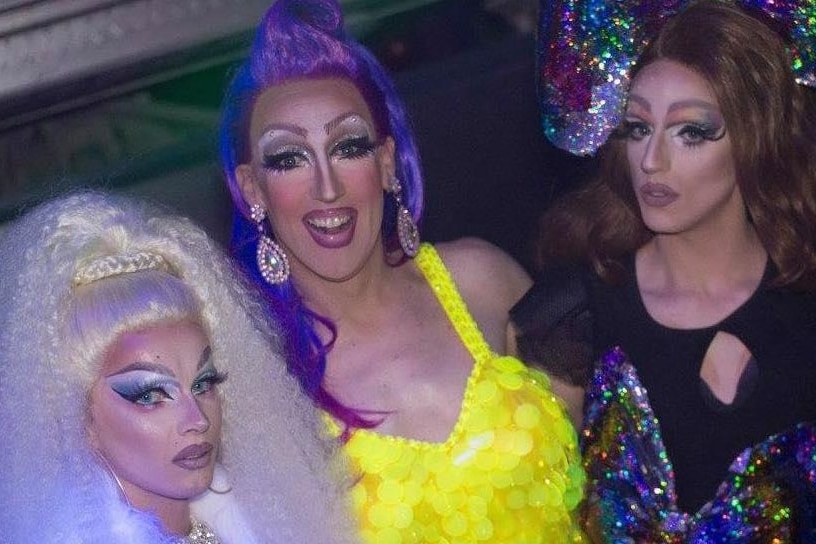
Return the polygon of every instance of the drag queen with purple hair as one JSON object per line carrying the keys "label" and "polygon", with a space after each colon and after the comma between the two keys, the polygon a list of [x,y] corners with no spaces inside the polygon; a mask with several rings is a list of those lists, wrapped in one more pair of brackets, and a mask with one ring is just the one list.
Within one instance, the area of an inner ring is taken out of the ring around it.
{"label": "drag queen with purple hair", "polygon": [[6,228],[0,240],[0,437],[0,543],[194,544],[352,543],[354,531],[345,507],[346,476],[312,404],[289,375],[277,348],[277,334],[217,246],[192,222],[123,198],[99,193],[80,193],[46,202]]}
{"label": "drag queen with purple hair", "polygon": [[544,270],[538,283],[512,311],[522,357],[543,366],[558,380],[583,424],[582,444],[593,532],[603,542],[778,543],[816,543],[816,104],[812,87],[816,86],[816,2],[699,0],[694,2],[596,1],[542,3],[541,94],[545,134],[556,144],[577,154],[598,153],[598,172],[587,185],[566,196],[544,214],[541,247]]}
{"label": "drag queen with purple hair", "polygon": [[283,325],[290,368],[308,394],[325,411],[327,424],[342,442],[357,480],[350,491],[364,540],[371,543],[426,542],[558,543],[582,538],[573,515],[581,499],[583,476],[578,466],[576,437],[544,374],[534,372],[506,354],[508,310],[531,284],[527,275],[508,255],[482,240],[466,239],[432,245],[420,242],[417,224],[422,210],[422,180],[418,154],[402,104],[387,74],[373,56],[345,33],[339,4],[332,0],[278,0],[260,23],[248,62],[241,67],[226,94],[222,139],[222,161],[237,213],[234,244],[243,262],[266,292],[272,311]]}

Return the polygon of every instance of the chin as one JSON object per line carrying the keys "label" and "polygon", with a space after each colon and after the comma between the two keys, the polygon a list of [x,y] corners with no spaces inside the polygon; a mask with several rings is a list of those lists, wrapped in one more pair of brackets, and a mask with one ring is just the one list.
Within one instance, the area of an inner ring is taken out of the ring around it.
{"label": "chin", "polygon": [[207,492],[209,488],[209,482],[205,485],[198,484],[194,485],[179,485],[171,495],[173,499],[186,501],[193,500]]}
{"label": "chin", "polygon": [[178,485],[176,486],[178,499],[192,499],[206,492],[212,483],[213,475],[213,469],[212,467],[207,470],[203,471],[199,474],[191,475],[191,477],[178,482]]}
{"label": "chin", "polygon": [[649,231],[656,235],[667,235],[676,234],[683,231],[682,225],[678,224],[678,222],[665,217],[658,218],[644,214],[642,214],[642,219],[645,226]]}

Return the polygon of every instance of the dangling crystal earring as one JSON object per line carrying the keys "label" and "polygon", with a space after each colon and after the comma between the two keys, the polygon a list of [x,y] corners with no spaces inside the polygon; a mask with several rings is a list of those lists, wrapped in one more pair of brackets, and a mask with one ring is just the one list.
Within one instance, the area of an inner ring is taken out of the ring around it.
{"label": "dangling crystal earring", "polygon": [[390,184],[392,193],[397,204],[397,229],[400,246],[407,257],[411,258],[415,257],[418,252],[420,243],[420,237],[418,228],[412,217],[410,212],[403,203],[402,198],[402,189],[401,182],[395,177],[393,177]]}
{"label": "dangling crystal earring", "polygon": [[259,234],[258,244],[256,254],[257,264],[260,272],[265,281],[272,285],[279,285],[285,282],[288,278],[290,273],[289,264],[286,256],[282,249],[275,241],[265,234],[264,229],[264,221],[266,217],[266,210],[259,204],[252,204],[250,211],[251,219],[256,223]]}

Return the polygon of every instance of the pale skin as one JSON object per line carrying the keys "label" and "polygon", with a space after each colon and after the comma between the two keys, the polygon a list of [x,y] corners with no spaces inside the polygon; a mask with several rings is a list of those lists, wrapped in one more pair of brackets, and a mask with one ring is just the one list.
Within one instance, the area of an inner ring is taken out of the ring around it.
{"label": "pale skin", "polygon": [[[715,326],[745,303],[756,290],[764,272],[767,255],[749,219],[735,175],[729,135],[720,114],[717,100],[703,77],[679,63],[662,59],[644,68],[633,81],[625,121],[633,127],[627,145],[630,173],[645,223],[655,236],[637,251],[635,262],[638,287],[647,312],[657,323],[673,329],[694,329]],[[723,404],[733,403],[741,376],[751,357],[750,351],[738,338],[719,331],[701,362],[700,377]],[[583,398],[581,389],[561,384],[567,388],[571,414],[579,414]]]}
{"label": "pale skin", "polygon": [[[325,387],[345,405],[386,414],[375,432],[431,442],[444,442],[458,419],[466,383],[474,363],[419,270],[410,259],[397,267],[386,263],[380,229],[383,201],[395,171],[394,140],[377,135],[369,108],[355,87],[346,80],[322,79],[293,82],[268,89],[257,99],[250,128],[251,160],[235,171],[247,204],[261,203],[269,212],[277,241],[285,248],[298,289],[309,307],[334,321],[339,335],[328,355]],[[498,354],[507,352],[508,311],[531,285],[530,277],[512,258],[491,244],[474,238],[438,244],[437,248],[488,343]],[[337,248],[315,243],[303,218],[316,212],[340,215],[354,209],[354,235]],[[286,169],[264,167],[264,157],[285,148],[275,143],[276,138],[296,143],[297,157]],[[351,158],[337,142],[346,140],[348,134],[367,134],[378,143],[369,153]]]}
{"label": "pale skin", "polygon": [[185,536],[190,529],[190,500],[206,491],[212,480],[221,430],[221,400],[215,385],[222,379],[211,360],[208,338],[198,324],[184,321],[122,333],[109,349],[90,392],[89,442],[108,469],[116,476],[129,504],[138,509],[156,514],[167,532]]}
{"label": "pale skin", "polygon": [[[683,329],[713,326],[735,311],[756,291],[764,271],[767,254],[750,222],[734,172],[728,132],[716,142],[703,140],[697,148],[688,147],[688,140],[696,142],[694,133],[686,133],[686,145],[675,143],[681,136],[630,143],[630,165],[640,157],[639,173],[632,172],[636,185],[652,179],[667,179],[680,194],[675,211],[668,219],[661,217],[662,209],[654,210],[641,203],[644,218],[657,235],[638,251],[636,261],[638,285],[647,310],[656,321],[668,327]],[[654,126],[671,135],[672,124],[695,122],[717,111],[717,102],[703,78],[679,64],[668,61],[659,61],[644,69],[632,94],[650,106]],[[720,401],[728,404],[734,400],[739,380],[751,356],[740,340],[724,333],[718,333],[702,361],[700,375]],[[673,163],[679,173],[671,176]]]}

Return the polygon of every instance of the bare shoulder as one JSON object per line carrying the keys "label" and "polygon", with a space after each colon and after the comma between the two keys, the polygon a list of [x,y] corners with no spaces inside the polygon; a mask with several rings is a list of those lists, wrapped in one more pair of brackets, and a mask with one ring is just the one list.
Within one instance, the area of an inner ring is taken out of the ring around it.
{"label": "bare shoulder", "polygon": [[530,276],[516,260],[503,250],[488,241],[473,237],[467,237],[448,242],[440,243],[435,246],[440,256],[449,270],[460,291],[467,300],[470,294],[477,294],[481,297],[495,298],[494,302],[509,309],[533,285]]}

